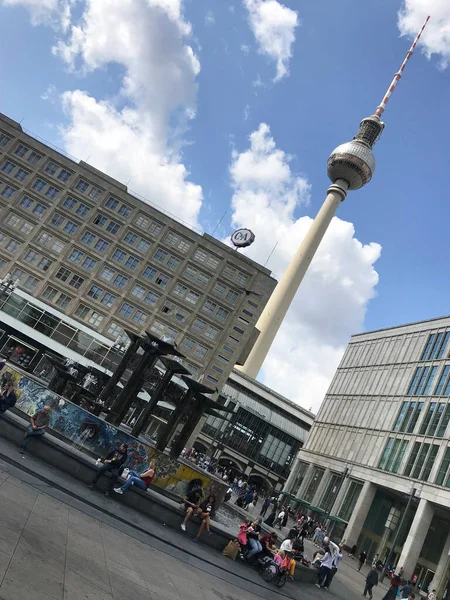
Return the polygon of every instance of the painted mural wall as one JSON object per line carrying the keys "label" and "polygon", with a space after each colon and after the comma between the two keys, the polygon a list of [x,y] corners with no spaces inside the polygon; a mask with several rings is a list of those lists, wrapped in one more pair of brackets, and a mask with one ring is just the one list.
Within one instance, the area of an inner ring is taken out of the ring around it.
{"label": "painted mural wall", "polygon": [[204,472],[183,464],[97,417],[48,389],[43,385],[21,373],[7,364],[3,371],[10,371],[15,384],[18,398],[16,408],[31,416],[46,405],[51,407],[49,428],[65,438],[74,447],[80,450],[87,450],[102,458],[112,449],[123,443],[128,445],[128,458],[126,466],[139,473],[147,469],[150,462],[155,459],[157,475],[153,483],[158,487],[162,488],[182,498],[190,481],[194,479],[201,479],[206,494],[215,494],[219,506],[229,486]]}

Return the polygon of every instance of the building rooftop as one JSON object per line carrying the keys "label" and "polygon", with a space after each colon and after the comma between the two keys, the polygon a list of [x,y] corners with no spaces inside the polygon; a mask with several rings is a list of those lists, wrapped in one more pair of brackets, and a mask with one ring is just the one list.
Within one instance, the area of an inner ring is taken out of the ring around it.
{"label": "building rooftop", "polygon": [[373,336],[378,337],[377,334],[382,333],[390,333],[393,335],[399,334],[399,330],[417,331],[436,327],[449,326],[450,324],[450,316],[444,316],[440,317],[436,317],[419,321],[383,328],[358,333],[351,336],[350,344],[353,341],[361,341],[355,338],[361,338]]}

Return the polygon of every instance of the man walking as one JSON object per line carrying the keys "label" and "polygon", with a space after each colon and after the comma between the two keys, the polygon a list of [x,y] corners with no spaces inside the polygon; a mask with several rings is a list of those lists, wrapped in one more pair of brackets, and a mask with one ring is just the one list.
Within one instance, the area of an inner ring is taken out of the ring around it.
{"label": "man walking", "polygon": [[365,563],[367,558],[367,553],[364,551],[363,550],[360,554],[359,559],[359,568],[356,570],[359,572]]}
{"label": "man walking", "polygon": [[89,487],[94,489],[100,477],[110,472],[110,482],[105,492],[105,496],[109,496],[118,478],[122,473],[127,457],[127,451],[128,447],[127,444],[121,444],[119,448],[112,449],[107,455],[102,465],[96,474]]}
{"label": "man walking", "polygon": [[366,578],[366,582],[363,594],[364,598],[368,594],[370,599],[374,598],[373,597],[372,590],[374,586],[378,585],[378,573],[376,569],[372,567],[371,571],[368,574]]}
{"label": "man walking", "polygon": [[24,439],[20,446],[20,453],[24,454],[25,451],[32,438],[42,436],[45,434],[45,429],[49,426],[50,418],[51,406],[45,405],[42,410],[38,411],[32,416],[30,420],[31,422],[27,429]]}
{"label": "man walking", "polygon": [[264,517],[270,505],[270,497],[266,497],[264,501],[260,512],[260,516]]}
{"label": "man walking", "polygon": [[408,580],[406,584],[401,588],[401,598],[405,600],[408,598],[413,589],[412,586],[411,581]]}

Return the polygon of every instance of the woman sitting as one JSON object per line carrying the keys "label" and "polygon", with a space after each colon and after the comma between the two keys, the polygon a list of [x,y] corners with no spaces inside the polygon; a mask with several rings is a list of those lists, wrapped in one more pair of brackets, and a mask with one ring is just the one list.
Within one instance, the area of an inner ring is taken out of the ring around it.
{"label": "woman sitting", "polygon": [[207,535],[211,535],[210,526],[210,521],[211,513],[214,509],[215,503],[215,496],[211,495],[200,504],[198,514],[202,521],[198,532],[196,536],[193,541],[197,542],[206,527]]}
{"label": "woman sitting", "polygon": [[126,482],[122,486],[118,488],[113,488],[115,493],[122,494],[133,485],[141,489],[146,490],[150,485],[154,479],[156,474],[155,469],[155,463],[152,461],[149,466],[149,469],[139,475],[133,471],[129,472]]}

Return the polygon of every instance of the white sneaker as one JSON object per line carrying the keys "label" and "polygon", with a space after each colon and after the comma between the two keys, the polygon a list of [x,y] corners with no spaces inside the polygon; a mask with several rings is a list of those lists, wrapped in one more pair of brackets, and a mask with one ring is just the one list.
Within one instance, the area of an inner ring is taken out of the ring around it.
{"label": "white sneaker", "polygon": [[124,493],[122,489],[120,487],[118,488],[114,488],[114,492],[116,492],[118,494],[122,495]]}
{"label": "white sneaker", "polygon": [[181,529],[184,531],[186,531],[186,526],[183,522],[181,525]]}

